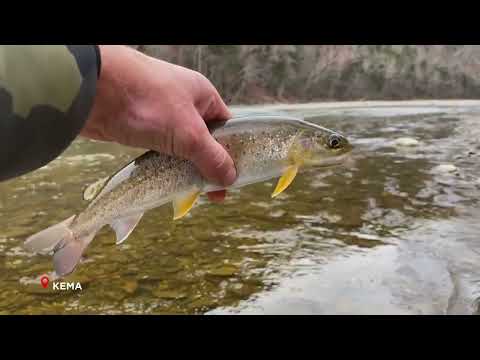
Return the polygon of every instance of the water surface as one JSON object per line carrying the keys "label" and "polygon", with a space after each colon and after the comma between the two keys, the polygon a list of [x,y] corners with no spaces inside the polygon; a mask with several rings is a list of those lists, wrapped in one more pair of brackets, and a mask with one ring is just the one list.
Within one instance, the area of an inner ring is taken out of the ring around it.
{"label": "water surface", "polygon": [[[0,312],[4,314],[218,314],[233,313],[256,314],[475,314],[478,307],[480,271],[480,212],[478,206],[480,179],[478,162],[480,130],[480,102],[416,102],[410,103],[300,105],[236,108],[236,112],[283,110],[345,133],[356,147],[352,160],[343,167],[329,170],[309,170],[298,176],[292,186],[276,199],[269,198],[275,182],[256,184],[230,193],[222,206],[202,199],[186,218],[173,224],[170,205],[147,213],[129,239],[121,246],[114,246],[114,233],[105,227],[87,250],[84,261],[67,280],[82,282],[82,292],[42,290],[38,278],[52,271],[51,257],[33,256],[22,250],[23,240],[31,234],[80,212],[86,205],[81,194],[86,185],[109,174],[142,152],[117,145],[78,140],[57,160],[33,173],[0,185]],[[399,137],[413,137],[421,143],[416,148],[401,148],[394,144]],[[458,168],[451,172],[442,171],[443,164],[453,164]]]}

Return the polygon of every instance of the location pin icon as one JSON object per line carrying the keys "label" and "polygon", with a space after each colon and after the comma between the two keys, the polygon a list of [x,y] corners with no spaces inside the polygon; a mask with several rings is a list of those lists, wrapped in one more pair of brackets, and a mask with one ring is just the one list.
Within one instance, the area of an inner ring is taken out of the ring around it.
{"label": "location pin icon", "polygon": [[49,283],[49,278],[47,276],[43,276],[44,277],[41,277],[40,281],[42,286],[44,287],[42,288],[47,288],[47,287]]}

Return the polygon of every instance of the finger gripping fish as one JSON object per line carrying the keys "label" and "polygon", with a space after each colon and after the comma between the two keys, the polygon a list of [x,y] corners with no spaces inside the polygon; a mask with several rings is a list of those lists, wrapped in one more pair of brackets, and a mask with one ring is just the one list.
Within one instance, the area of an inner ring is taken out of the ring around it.
{"label": "finger gripping fish", "polygon": [[147,152],[124,167],[112,176],[94,183],[85,190],[84,198],[91,201],[84,211],[29,237],[24,243],[27,250],[37,253],[53,253],[55,272],[61,277],[73,272],[86,248],[103,226],[108,225],[115,231],[117,245],[125,241],[137,225],[145,212],[168,203],[173,204],[173,218],[177,220],[185,216],[191,209],[200,194],[225,189],[238,188],[276,178],[280,178],[271,196],[276,197],[290,185],[299,171],[306,166],[327,167],[341,164],[352,148],[347,139],[338,133],[309,122],[288,116],[268,115],[237,117],[211,129],[211,133],[228,152],[234,161],[237,172],[237,178],[233,185],[226,188],[209,182],[203,178],[197,168],[190,161],[152,151]]}

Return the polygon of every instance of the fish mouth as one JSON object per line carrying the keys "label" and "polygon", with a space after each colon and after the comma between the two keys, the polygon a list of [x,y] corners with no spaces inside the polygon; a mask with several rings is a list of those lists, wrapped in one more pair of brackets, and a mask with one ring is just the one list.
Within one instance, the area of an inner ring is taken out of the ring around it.
{"label": "fish mouth", "polygon": [[316,168],[325,168],[338,166],[344,164],[351,156],[351,154],[352,153],[348,152],[341,155],[315,160],[313,160],[309,163]]}

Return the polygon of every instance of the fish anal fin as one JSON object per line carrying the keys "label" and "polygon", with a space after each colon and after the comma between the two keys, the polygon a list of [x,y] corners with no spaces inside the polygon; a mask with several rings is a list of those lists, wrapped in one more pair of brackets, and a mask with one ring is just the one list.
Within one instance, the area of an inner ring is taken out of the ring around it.
{"label": "fish anal fin", "polygon": [[201,192],[196,189],[177,195],[173,200],[173,205],[174,215],[172,219],[177,220],[183,217],[188,214],[198,198]]}
{"label": "fish anal fin", "polygon": [[118,245],[125,241],[133,231],[140,221],[144,213],[140,213],[132,216],[127,217],[118,219],[112,221],[110,225],[116,234],[116,244]]}
{"label": "fish anal fin", "polygon": [[285,170],[283,174],[280,178],[277,183],[277,185],[273,193],[272,194],[272,198],[274,198],[280,194],[288,188],[293,181],[296,176],[298,172],[299,166],[297,165],[291,165]]}

